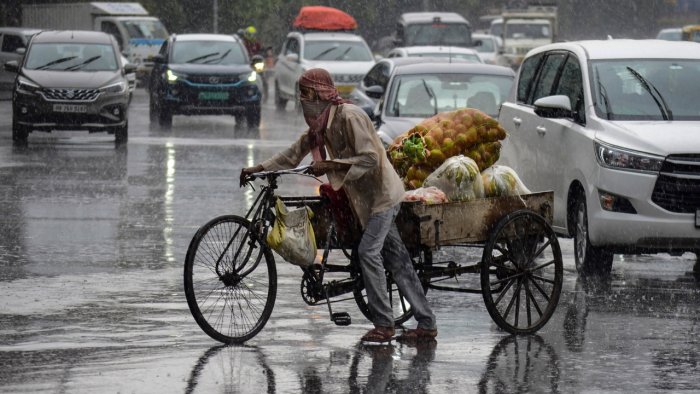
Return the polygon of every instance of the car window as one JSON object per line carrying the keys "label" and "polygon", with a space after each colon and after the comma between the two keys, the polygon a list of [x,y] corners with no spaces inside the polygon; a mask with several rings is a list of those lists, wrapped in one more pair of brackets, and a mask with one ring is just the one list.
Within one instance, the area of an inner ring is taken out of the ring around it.
{"label": "car window", "polygon": [[533,103],[539,98],[551,95],[553,93],[557,75],[567,55],[566,53],[550,53],[545,59],[539,73],[539,76],[536,83],[532,97],[529,103]]}
{"label": "car window", "polygon": [[513,78],[509,76],[474,74],[465,74],[452,73],[448,74],[432,74],[402,75],[395,78],[392,87],[387,104],[388,116],[407,117],[429,117],[439,112],[450,111],[463,107],[477,108],[492,116],[497,116],[499,107],[507,96],[513,83]]}
{"label": "car window", "polygon": [[184,64],[188,63],[195,64],[211,64],[224,65],[247,64],[244,49],[239,43],[224,41],[175,41],[172,46],[171,63],[178,64]]}
{"label": "car window", "polygon": [[517,92],[517,101],[523,103],[527,103],[527,98],[532,88],[535,74],[543,57],[543,54],[537,54],[526,59],[521,66]]}
{"label": "car window", "polygon": [[298,40],[294,38],[290,38],[287,43],[285,47],[285,55],[293,54],[297,54],[297,56],[300,52],[299,44]]}
{"label": "car window", "polygon": [[17,49],[26,47],[21,37],[16,35],[8,34],[4,34],[2,41],[2,45],[1,50],[2,52],[15,53]]}
{"label": "car window", "polygon": [[164,58],[167,56],[168,42],[169,41],[164,41],[159,50],[159,54],[163,56]]}
{"label": "car window", "polygon": [[476,63],[483,63],[482,59],[478,55],[474,54],[462,53],[438,52],[434,52],[430,53],[424,52],[426,53],[411,53],[410,56],[413,57],[422,57],[445,58],[458,59]]}
{"label": "car window", "polygon": [[495,50],[494,43],[493,39],[489,38],[481,38],[477,40],[480,40],[482,44],[474,48],[475,49],[479,52],[482,53],[487,53],[494,52]]}
{"label": "car window", "polygon": [[584,121],[585,117],[585,113],[582,76],[581,69],[578,59],[574,55],[569,55],[563,67],[557,88],[555,94],[560,95],[566,95],[570,99],[572,110],[577,113],[577,121]]}
{"label": "car window", "polygon": [[596,113],[601,118],[613,120],[663,120],[665,116],[677,120],[700,120],[700,111],[697,104],[700,100],[700,89],[697,89],[697,82],[700,78],[700,60],[672,59],[635,59],[633,60],[616,60],[596,61],[591,63],[591,81]]}
{"label": "car window", "polygon": [[60,43],[39,43],[31,46],[28,54],[25,66],[27,69],[69,71],[115,71],[120,67],[112,45],[104,44]]}
{"label": "car window", "polygon": [[373,61],[372,55],[368,48],[362,42],[352,41],[306,41],[304,51],[303,58],[310,60],[341,61]]}
{"label": "car window", "polygon": [[471,46],[471,35],[469,25],[458,23],[438,23],[429,23],[411,24],[405,27],[405,46],[436,45],[442,45],[461,46],[466,47]]}

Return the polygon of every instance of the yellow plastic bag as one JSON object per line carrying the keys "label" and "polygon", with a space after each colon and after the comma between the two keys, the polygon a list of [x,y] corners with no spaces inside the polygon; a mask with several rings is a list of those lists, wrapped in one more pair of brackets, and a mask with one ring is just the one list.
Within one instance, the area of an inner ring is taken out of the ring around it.
{"label": "yellow plastic bag", "polygon": [[275,205],[276,217],[273,227],[267,236],[267,244],[286,261],[292,264],[304,267],[310,266],[313,262],[316,256],[317,249],[314,232],[310,220],[313,215],[311,209],[306,206],[295,210],[289,211],[281,199],[278,198]]}

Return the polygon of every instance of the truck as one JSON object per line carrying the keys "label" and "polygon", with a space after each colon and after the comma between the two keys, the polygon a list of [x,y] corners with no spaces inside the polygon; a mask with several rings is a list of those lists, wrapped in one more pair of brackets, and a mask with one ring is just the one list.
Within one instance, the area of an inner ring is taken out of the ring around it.
{"label": "truck", "polygon": [[46,30],[90,30],[101,31],[114,35],[122,52],[129,62],[135,64],[137,68],[136,72],[137,80],[142,84],[147,80],[153,65],[152,56],[157,54],[162,44],[169,36],[168,32],[160,20],[156,17],[149,15],[148,11],[139,3],[93,2],[86,3],[26,4],[22,4],[22,26]]}
{"label": "truck", "polygon": [[502,38],[501,53],[497,58],[497,64],[517,69],[522,61],[526,53],[539,46],[551,43],[556,41],[558,32],[557,13],[557,5],[530,5],[524,8],[515,9],[511,8],[504,9],[500,18],[491,21],[490,32]]}

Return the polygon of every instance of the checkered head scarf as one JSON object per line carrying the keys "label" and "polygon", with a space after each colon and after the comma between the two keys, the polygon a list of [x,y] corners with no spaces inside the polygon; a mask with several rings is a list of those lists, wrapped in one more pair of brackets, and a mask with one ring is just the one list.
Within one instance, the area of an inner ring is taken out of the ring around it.
{"label": "checkered head scarf", "polygon": [[338,105],[351,102],[341,98],[335,86],[331,76],[325,69],[317,68],[306,70],[299,78],[299,86],[314,90],[317,94],[320,105],[325,105],[325,108],[316,116],[304,113],[304,117],[309,127],[309,134],[312,150],[313,160],[318,161],[326,159],[324,136],[330,113],[331,105]]}

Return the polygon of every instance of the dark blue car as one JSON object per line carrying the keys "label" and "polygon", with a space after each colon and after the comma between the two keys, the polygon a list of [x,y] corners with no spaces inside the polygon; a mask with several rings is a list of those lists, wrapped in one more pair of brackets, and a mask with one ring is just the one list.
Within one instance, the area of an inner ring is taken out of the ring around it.
{"label": "dark blue car", "polygon": [[154,59],[155,63],[150,82],[150,108],[151,122],[158,121],[161,127],[171,127],[173,115],[205,115],[218,114],[235,116],[237,125],[243,124],[243,119],[250,129],[259,128],[261,108],[261,83],[256,72],[251,66],[243,43],[235,36],[212,34],[183,34],[171,36],[162,46],[159,54]]}

